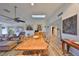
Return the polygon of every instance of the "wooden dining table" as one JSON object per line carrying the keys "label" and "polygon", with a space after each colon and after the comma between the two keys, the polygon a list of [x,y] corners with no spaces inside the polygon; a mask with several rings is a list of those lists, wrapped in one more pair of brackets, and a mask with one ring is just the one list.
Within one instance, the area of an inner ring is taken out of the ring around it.
{"label": "wooden dining table", "polygon": [[36,39],[32,38],[27,38],[29,39],[25,41],[24,39],[24,42],[21,43],[14,49],[19,50],[44,50],[48,48],[48,44],[44,41],[44,38],[40,38]]}
{"label": "wooden dining table", "polygon": [[40,37],[39,35],[39,38],[27,37],[25,37],[23,42],[18,45],[15,49],[16,50],[20,50],[24,51],[31,50],[44,50],[48,49],[48,45],[45,41],[45,38],[44,37]]}

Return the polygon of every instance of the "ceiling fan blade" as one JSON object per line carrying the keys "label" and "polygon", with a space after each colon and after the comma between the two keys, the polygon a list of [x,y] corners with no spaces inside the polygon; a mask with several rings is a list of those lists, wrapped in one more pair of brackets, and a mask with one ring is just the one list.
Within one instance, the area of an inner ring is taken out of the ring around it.
{"label": "ceiling fan blade", "polygon": [[25,21],[17,19],[18,20],[14,20],[17,22],[21,22],[25,23]]}
{"label": "ceiling fan blade", "polygon": [[19,23],[20,22],[24,23],[26,22],[22,20],[18,20],[21,18],[17,17],[16,16],[16,8],[18,7],[14,6],[14,13],[15,11],[14,16],[16,17],[12,18],[4,15],[0,15],[1,16],[5,17],[9,19],[11,19]]}
{"label": "ceiling fan blade", "polygon": [[13,20],[13,18],[3,15],[0,15],[0,16],[8,18]]}

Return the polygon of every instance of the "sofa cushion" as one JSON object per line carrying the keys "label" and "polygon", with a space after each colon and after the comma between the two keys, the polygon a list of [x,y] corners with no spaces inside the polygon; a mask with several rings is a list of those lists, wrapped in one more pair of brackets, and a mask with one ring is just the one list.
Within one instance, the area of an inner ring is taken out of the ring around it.
{"label": "sofa cushion", "polygon": [[13,48],[17,45],[17,41],[4,41],[0,42],[0,51],[3,50],[1,51],[10,50]]}
{"label": "sofa cushion", "polygon": [[5,41],[9,38],[2,38],[3,41]]}
{"label": "sofa cushion", "polygon": [[2,39],[0,36],[0,41],[1,43]]}
{"label": "sofa cushion", "polygon": [[1,43],[0,41],[0,46],[8,46],[17,42],[18,41],[2,41]]}

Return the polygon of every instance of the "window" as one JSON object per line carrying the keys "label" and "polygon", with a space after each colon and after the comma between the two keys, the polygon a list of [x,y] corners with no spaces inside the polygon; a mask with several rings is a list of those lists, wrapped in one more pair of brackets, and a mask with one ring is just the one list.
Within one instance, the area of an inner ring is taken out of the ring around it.
{"label": "window", "polygon": [[2,34],[8,34],[7,27],[2,27]]}

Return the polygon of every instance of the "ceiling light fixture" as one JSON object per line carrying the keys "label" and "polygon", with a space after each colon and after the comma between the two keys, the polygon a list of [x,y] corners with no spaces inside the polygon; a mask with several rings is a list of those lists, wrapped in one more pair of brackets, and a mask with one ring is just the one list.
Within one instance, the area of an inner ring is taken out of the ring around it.
{"label": "ceiling light fixture", "polygon": [[34,3],[31,3],[31,6],[34,6]]}
{"label": "ceiling light fixture", "polygon": [[32,18],[45,18],[47,16],[45,15],[32,15]]}

